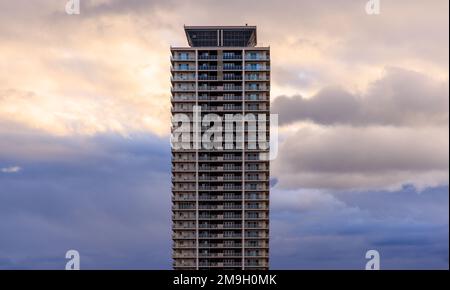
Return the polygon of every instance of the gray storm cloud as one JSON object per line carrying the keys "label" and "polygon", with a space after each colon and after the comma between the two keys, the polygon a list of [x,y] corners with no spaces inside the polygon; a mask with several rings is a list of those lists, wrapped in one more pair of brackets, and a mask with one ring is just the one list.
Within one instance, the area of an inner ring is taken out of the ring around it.
{"label": "gray storm cloud", "polygon": [[423,74],[398,68],[388,68],[384,77],[374,82],[366,93],[359,95],[351,93],[342,88],[336,87],[325,88],[311,98],[305,98],[301,96],[295,96],[291,97],[281,96],[274,100],[272,108],[274,112],[279,114],[280,124],[288,124],[297,121],[311,121],[322,125],[347,124],[356,126],[377,125],[415,125],[444,124],[448,123],[448,115],[449,96],[448,81],[436,81]]}

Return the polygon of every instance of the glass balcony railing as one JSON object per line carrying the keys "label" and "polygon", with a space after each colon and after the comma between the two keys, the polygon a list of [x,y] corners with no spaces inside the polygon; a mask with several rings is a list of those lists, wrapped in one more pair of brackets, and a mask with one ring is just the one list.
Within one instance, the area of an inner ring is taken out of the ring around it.
{"label": "glass balcony railing", "polygon": [[217,70],[217,66],[198,66],[198,70]]}
{"label": "glass balcony railing", "polygon": [[245,60],[254,61],[261,61],[270,60],[269,56],[265,55],[246,55],[245,58]]}
{"label": "glass balcony railing", "polygon": [[177,56],[171,56],[171,60],[174,61],[193,61],[195,60],[195,56],[191,55],[179,55],[181,56],[175,55]]}
{"label": "glass balcony railing", "polygon": [[235,65],[231,66],[223,66],[223,70],[242,70],[242,66],[238,65]]}
{"label": "glass balcony railing", "polygon": [[178,67],[171,67],[171,70],[174,71],[195,71],[195,67],[189,66],[180,66]]}
{"label": "glass balcony railing", "polygon": [[218,59],[217,56],[218,55],[199,55],[198,58],[200,60],[216,60]]}
{"label": "glass balcony railing", "polygon": [[265,71],[270,70],[270,67],[268,66],[246,66],[245,69],[247,71]]}

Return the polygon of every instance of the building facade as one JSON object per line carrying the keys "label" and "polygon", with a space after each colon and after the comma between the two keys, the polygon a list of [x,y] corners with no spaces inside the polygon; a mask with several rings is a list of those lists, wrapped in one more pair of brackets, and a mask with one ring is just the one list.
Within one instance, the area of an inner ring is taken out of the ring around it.
{"label": "building facade", "polygon": [[[171,47],[171,91],[172,115],[183,114],[188,115],[193,128],[198,125],[201,134],[207,129],[194,118],[197,111],[200,118],[212,113],[226,120],[226,115],[244,115],[266,116],[265,126],[255,127],[243,119],[241,126],[225,121],[223,126],[233,128],[233,146],[226,146],[215,148],[206,148],[199,146],[180,148],[172,147],[172,189],[173,265],[174,269],[269,269],[269,173],[268,148],[263,146],[249,146],[256,136],[260,139],[270,140],[270,47],[257,47],[256,26],[184,26],[189,46],[185,47]],[[175,120],[172,124],[172,131],[179,127],[179,123]],[[223,132],[222,138],[230,140]]]}

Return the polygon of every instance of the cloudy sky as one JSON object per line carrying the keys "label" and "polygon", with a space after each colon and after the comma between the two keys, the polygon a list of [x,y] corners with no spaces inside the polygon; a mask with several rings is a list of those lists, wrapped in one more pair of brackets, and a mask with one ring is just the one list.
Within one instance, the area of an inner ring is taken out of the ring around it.
{"label": "cloudy sky", "polygon": [[294,0],[271,1],[153,0],[81,0],[81,15],[65,14],[65,0],[17,1],[0,1],[0,269],[64,269],[66,250],[76,249],[80,252],[82,269],[167,269],[171,268],[170,207],[170,169],[169,120],[170,112],[169,45],[186,46],[183,25],[257,25],[259,45],[270,45],[272,57],[272,111],[280,115],[279,155],[272,163],[271,220],[271,269],[364,269],[366,251],[373,248],[380,252],[382,269],[448,268],[449,218],[449,30],[449,1],[381,0],[381,14],[366,15],[365,0],[332,1]]}

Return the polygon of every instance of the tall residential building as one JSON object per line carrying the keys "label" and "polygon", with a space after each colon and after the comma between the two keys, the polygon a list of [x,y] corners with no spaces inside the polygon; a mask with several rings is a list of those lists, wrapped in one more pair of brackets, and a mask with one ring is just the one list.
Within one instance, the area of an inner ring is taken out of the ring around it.
{"label": "tall residential building", "polygon": [[[269,141],[270,115],[270,47],[257,47],[257,34],[255,26],[184,26],[189,46],[185,47],[171,47],[172,115],[185,113],[190,119],[193,128],[198,123],[192,108],[200,108],[200,117],[213,113],[223,118],[226,114],[246,116],[248,114],[267,117],[262,128],[258,122],[258,128],[243,121],[240,127],[236,124],[224,122],[223,128],[233,127],[235,131],[231,137],[235,145],[207,149],[203,147],[172,148],[173,254],[173,269],[269,269],[269,173],[268,148],[254,147],[248,145],[257,132],[258,138],[264,137]],[[172,131],[178,127],[178,122],[173,122]],[[200,134],[208,129],[200,126]],[[223,131],[222,139],[231,138],[225,136]]]}

